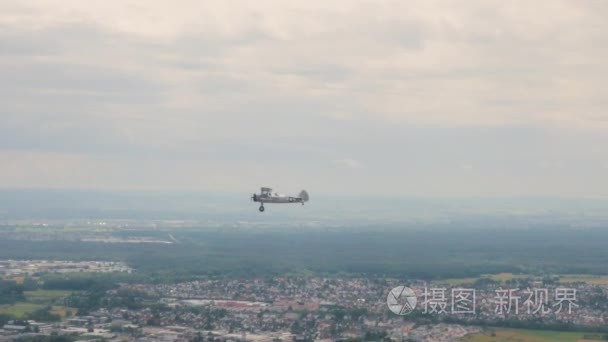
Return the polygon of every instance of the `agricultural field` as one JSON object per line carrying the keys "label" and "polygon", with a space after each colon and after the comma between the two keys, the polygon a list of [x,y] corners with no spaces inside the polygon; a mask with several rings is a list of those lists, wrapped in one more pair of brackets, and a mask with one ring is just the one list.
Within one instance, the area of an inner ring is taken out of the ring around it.
{"label": "agricultural field", "polygon": [[504,273],[490,274],[483,274],[482,276],[478,277],[454,278],[449,278],[437,281],[440,284],[450,286],[462,285],[467,284],[471,284],[481,278],[489,279],[503,283],[510,280],[517,279],[523,279],[531,277],[530,275],[518,274],[508,273]]}
{"label": "agricultural field", "polygon": [[[64,232],[62,227],[38,228],[31,227],[31,233],[15,233],[21,226],[0,227],[0,260],[69,260],[92,263],[96,261],[119,262],[135,270],[135,273],[122,272],[124,277],[138,277],[140,281],[165,282],[192,280],[209,275],[245,277],[292,273],[386,276],[402,279],[441,280],[448,284],[472,283],[480,276],[503,282],[532,275],[557,274],[608,274],[608,256],[605,252],[608,231],[600,229],[576,230],[551,226],[532,230],[515,228],[506,230],[492,227],[476,228],[464,228],[452,224],[426,228],[394,226],[379,227],[337,227],[329,229],[306,229],[284,230],[283,225],[257,230],[245,226],[232,229],[220,229],[204,226],[183,227],[163,226],[152,228],[139,226],[127,229],[118,225],[112,227],[100,226],[97,235],[75,237],[71,232]],[[169,235],[181,243],[106,243],[99,240],[171,240]],[[28,273],[42,272],[43,267],[31,270],[24,268]],[[89,268],[80,268],[84,274],[95,269],[91,264]],[[37,240],[43,232],[51,236],[47,239]],[[118,266],[107,270],[127,268]]]}
{"label": "agricultural field", "polygon": [[583,282],[592,285],[608,285],[608,275],[560,275],[558,280],[562,283],[570,283]]}
{"label": "agricultural field", "polygon": [[53,306],[51,312],[52,314],[56,314],[60,316],[62,320],[64,320],[68,317],[72,317],[76,315],[78,311],[76,308],[72,308],[61,306]]}
{"label": "agricultural field", "polygon": [[57,305],[60,299],[70,295],[71,291],[45,290],[37,290],[35,291],[25,291],[24,294],[26,298],[26,302],[19,302],[12,305],[0,305],[0,314],[7,314],[17,318],[22,318],[28,314],[48,306],[52,306],[51,313],[60,315],[63,318],[69,315],[74,315],[77,310],[70,308],[66,308],[60,305]]}
{"label": "agricultural field", "polygon": [[26,298],[29,303],[51,304],[57,300],[66,297],[72,293],[70,291],[54,290],[37,290],[35,291],[25,291],[24,294]]}
{"label": "agricultural field", "polygon": [[[532,275],[507,273],[488,274],[484,274],[479,277],[449,278],[437,281],[437,283],[448,286],[453,286],[471,284],[480,279],[489,279],[503,283],[516,279],[532,278]],[[560,283],[567,284],[582,282],[586,283],[590,285],[608,286],[608,275],[596,275],[574,274],[566,274],[562,275],[556,275],[558,278]]]}
{"label": "agricultural field", "polygon": [[502,328],[498,328],[494,329],[487,329],[487,331],[481,333],[468,336],[462,340],[466,342],[580,342],[605,341],[603,334],[595,333],[571,332],[566,332],[543,330],[511,329]]}
{"label": "agricultural field", "polygon": [[22,302],[11,305],[0,305],[0,314],[7,314],[12,316],[16,318],[23,318],[27,314],[43,308],[45,307],[45,305],[26,302]]}

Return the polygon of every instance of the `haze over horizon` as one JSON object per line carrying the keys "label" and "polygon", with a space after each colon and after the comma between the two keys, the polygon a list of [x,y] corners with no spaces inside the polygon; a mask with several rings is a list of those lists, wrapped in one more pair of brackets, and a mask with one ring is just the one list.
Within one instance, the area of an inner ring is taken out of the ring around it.
{"label": "haze over horizon", "polygon": [[608,148],[607,77],[608,1],[332,1],[285,2],[281,1],[108,1],[97,3],[67,0],[0,2],[0,188],[189,191],[223,191],[248,194],[262,186],[271,186],[282,192],[309,190],[314,200],[315,193],[441,197],[481,197],[542,196],[566,198],[608,197]]}

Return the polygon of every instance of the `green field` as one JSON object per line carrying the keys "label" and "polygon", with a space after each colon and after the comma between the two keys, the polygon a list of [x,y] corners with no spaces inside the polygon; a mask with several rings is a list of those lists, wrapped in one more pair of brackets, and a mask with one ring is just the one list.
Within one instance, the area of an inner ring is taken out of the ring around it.
{"label": "green field", "polygon": [[[299,274],[376,276],[406,279],[437,280],[446,279],[445,283],[471,283],[481,275],[502,282],[530,275],[552,275],[563,274],[608,275],[608,254],[604,245],[608,238],[608,231],[600,229],[575,230],[556,227],[540,227],[536,229],[466,228],[450,225],[424,228],[394,226],[379,228],[373,226],[318,229],[281,230],[277,229],[221,229],[198,227],[145,229],[118,229],[103,233],[118,239],[147,238],[153,239],[164,238],[170,233],[180,244],[146,244],[85,242],[57,239],[39,241],[0,239],[0,259],[110,260],[123,261],[138,271],[129,278],[139,277],[138,281],[171,282],[218,276],[250,277],[295,273]],[[45,228],[44,232],[57,238],[71,236],[60,228]],[[14,229],[0,227],[0,233]],[[608,280],[588,279],[597,283]]]}
{"label": "green field", "polygon": [[35,311],[45,307],[45,305],[25,302],[21,302],[13,305],[4,305],[0,306],[0,314],[7,314],[12,316],[16,318],[23,318],[25,314],[27,314]]}
{"label": "green field", "polygon": [[62,306],[53,306],[51,312],[52,314],[56,314],[60,316],[62,320],[68,317],[68,312],[70,316],[74,316],[77,314],[78,310],[75,308],[70,308]]}
{"label": "green field", "polygon": [[542,330],[512,329],[502,328],[498,328],[494,329],[489,329],[485,332],[468,336],[462,340],[468,342],[572,342],[595,341],[603,341],[602,334],[575,332],[565,332]]}
{"label": "green field", "polygon": [[64,319],[67,310],[74,310],[72,309],[67,309],[61,306],[54,306],[52,305],[59,299],[70,295],[71,291],[47,290],[38,290],[34,291],[25,291],[24,294],[26,298],[26,302],[19,302],[12,305],[0,305],[0,314],[8,314],[17,318],[23,318],[25,315],[48,306],[53,306],[52,312],[53,314],[58,314]]}
{"label": "green field", "polygon": [[438,283],[451,286],[457,285],[470,284],[476,281],[481,278],[491,279],[495,281],[498,281],[503,283],[509,280],[518,279],[522,279],[530,277],[529,275],[522,275],[504,272],[505,273],[489,274],[485,274],[478,277],[455,278],[451,278],[445,279],[438,281]]}
{"label": "green field", "polygon": [[559,276],[559,281],[562,283],[568,283],[583,282],[592,285],[608,285],[608,276],[602,275],[585,275],[576,274],[572,275],[563,275]]}
{"label": "green field", "polygon": [[67,297],[72,293],[70,291],[52,290],[37,290],[35,291],[25,291],[24,294],[26,298],[28,303],[50,304],[56,300],[60,298]]}
{"label": "green field", "polygon": [[[437,281],[437,283],[448,286],[454,286],[474,283],[476,281],[481,278],[490,279],[504,283],[507,281],[517,279],[523,279],[531,277],[530,275],[516,274],[504,272],[506,273],[488,274],[484,274],[479,277],[449,278]],[[592,285],[608,285],[608,275],[595,275],[573,274],[565,274],[563,275],[557,275],[559,282],[564,284],[582,282]]]}

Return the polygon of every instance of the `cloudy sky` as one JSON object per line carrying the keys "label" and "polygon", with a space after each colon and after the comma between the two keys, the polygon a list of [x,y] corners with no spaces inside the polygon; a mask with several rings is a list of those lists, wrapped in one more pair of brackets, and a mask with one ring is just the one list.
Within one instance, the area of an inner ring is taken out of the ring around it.
{"label": "cloudy sky", "polygon": [[608,197],[608,0],[584,0],[492,1],[488,0],[402,1],[159,1],[5,0],[0,2],[0,188],[55,188],[112,190],[145,189],[250,192],[265,184],[286,191],[305,188],[314,193],[388,194],[422,196],[515,196]]}

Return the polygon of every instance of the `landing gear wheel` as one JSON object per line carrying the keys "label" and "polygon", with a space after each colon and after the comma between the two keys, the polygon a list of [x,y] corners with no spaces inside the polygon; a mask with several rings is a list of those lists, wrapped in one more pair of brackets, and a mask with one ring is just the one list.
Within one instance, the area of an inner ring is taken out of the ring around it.
{"label": "landing gear wheel", "polygon": [[265,209],[263,205],[259,207],[259,211],[262,212],[264,212]]}

